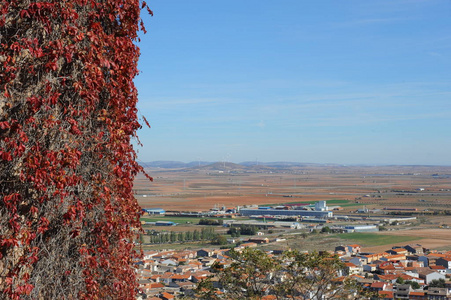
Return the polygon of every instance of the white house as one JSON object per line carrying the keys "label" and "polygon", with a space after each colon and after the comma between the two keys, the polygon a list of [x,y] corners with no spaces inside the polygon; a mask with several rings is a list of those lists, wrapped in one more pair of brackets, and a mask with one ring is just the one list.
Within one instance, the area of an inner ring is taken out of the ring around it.
{"label": "white house", "polygon": [[428,284],[433,280],[437,280],[441,279],[445,280],[445,275],[444,275],[432,270],[424,270],[419,272],[419,276],[420,278],[425,280],[426,284]]}

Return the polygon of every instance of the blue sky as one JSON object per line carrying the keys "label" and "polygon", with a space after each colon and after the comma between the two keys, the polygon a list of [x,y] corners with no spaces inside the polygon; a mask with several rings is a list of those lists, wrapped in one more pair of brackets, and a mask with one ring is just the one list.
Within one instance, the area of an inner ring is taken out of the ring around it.
{"label": "blue sky", "polygon": [[351,164],[422,164],[451,165],[451,0],[342,0],[285,0],[279,1],[257,0],[153,0],[147,2],[154,12],[154,18],[143,14],[148,33],[141,37],[140,75],[135,80],[139,93],[139,109],[153,127],[140,130],[139,136],[144,146],[138,149],[139,159],[144,162],[158,160],[203,161],[286,161]]}

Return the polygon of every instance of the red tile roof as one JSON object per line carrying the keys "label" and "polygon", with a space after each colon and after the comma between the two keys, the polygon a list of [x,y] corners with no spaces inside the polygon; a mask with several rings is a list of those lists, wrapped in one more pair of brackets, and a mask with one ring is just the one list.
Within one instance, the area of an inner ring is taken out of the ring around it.
{"label": "red tile roof", "polygon": [[149,288],[153,289],[156,288],[154,289],[159,288],[163,288],[164,286],[163,284],[159,283],[151,283]]}
{"label": "red tile roof", "polygon": [[377,293],[381,296],[385,296],[383,297],[388,298],[392,299],[394,296],[394,295],[393,291],[380,291]]}
{"label": "red tile roof", "polygon": [[435,270],[433,269],[444,270],[446,269],[444,266],[438,265],[436,266],[429,266],[429,268]]}
{"label": "red tile roof", "polygon": [[371,284],[371,288],[383,288],[388,284],[385,282],[374,282]]}
{"label": "red tile roof", "polygon": [[408,252],[406,249],[402,248],[397,248],[390,250],[393,251],[397,253],[404,252]]}
{"label": "red tile roof", "polygon": [[349,267],[358,267],[354,264],[349,262],[344,264],[346,265],[344,266]]}
{"label": "red tile roof", "polygon": [[164,292],[162,294],[161,292],[161,296],[164,298],[162,299],[171,299],[175,298],[175,296],[171,294]]}

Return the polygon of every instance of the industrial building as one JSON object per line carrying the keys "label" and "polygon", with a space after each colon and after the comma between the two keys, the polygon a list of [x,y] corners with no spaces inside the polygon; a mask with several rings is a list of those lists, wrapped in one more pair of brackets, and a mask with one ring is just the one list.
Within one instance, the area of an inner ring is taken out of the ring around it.
{"label": "industrial building", "polygon": [[327,204],[326,206],[326,201],[319,201],[315,203],[315,211],[327,211],[328,209]]}
{"label": "industrial building", "polygon": [[224,221],[224,226],[231,227],[251,226],[255,226],[255,227],[267,229],[270,228],[280,228],[301,229],[305,227],[301,224],[297,222],[289,222],[279,221],[271,222],[251,221],[253,220],[241,221],[231,220],[228,220]]}
{"label": "industrial building", "polygon": [[343,228],[349,233],[356,232],[375,232],[379,231],[379,229],[377,225],[348,225]]}
{"label": "industrial building", "polygon": [[167,212],[164,209],[160,208],[144,208],[143,211],[149,215],[163,215]]}
{"label": "industrial building", "polygon": [[249,209],[240,209],[239,213],[243,216],[260,216],[264,215],[267,216],[297,216],[304,217],[325,218],[330,218],[333,216],[333,212],[329,211],[320,211],[298,210],[289,210],[271,209],[267,209],[261,210],[253,208]]}
{"label": "industrial building", "polygon": [[155,222],[155,225],[158,226],[173,226],[177,225],[176,223],[169,221],[159,221]]}

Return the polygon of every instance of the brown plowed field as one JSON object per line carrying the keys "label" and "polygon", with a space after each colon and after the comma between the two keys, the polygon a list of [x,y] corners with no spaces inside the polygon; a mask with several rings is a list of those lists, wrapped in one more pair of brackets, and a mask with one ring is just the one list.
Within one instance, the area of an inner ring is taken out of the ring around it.
{"label": "brown plowed field", "polygon": [[148,173],[155,178],[153,184],[140,175],[135,182],[136,198],[142,207],[160,207],[168,211],[205,211],[217,206],[233,207],[237,206],[325,200],[350,200],[344,207],[346,212],[355,210],[364,206],[381,209],[385,207],[415,208],[419,211],[430,211],[436,209],[451,209],[451,167],[417,166],[359,167],[322,166],[310,166],[285,169],[274,169],[256,172],[251,170],[182,170],[149,169]]}

